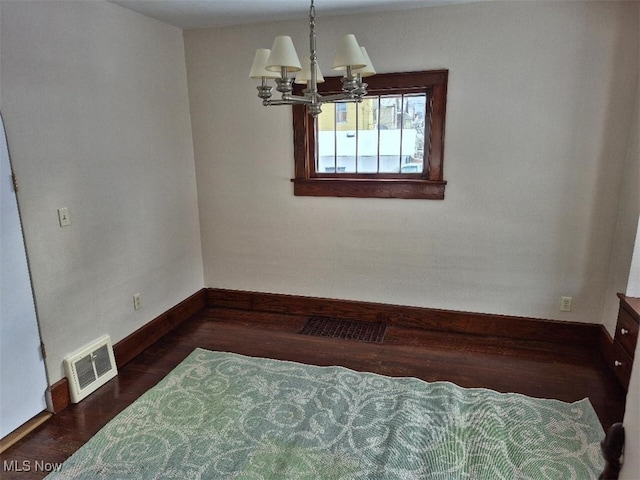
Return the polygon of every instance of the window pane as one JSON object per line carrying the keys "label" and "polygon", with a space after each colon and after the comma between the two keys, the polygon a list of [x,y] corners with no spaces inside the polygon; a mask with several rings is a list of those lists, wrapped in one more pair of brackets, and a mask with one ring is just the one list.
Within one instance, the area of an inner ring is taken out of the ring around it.
{"label": "window pane", "polygon": [[336,116],[336,104],[326,104],[322,106],[322,112],[317,119],[317,154],[316,171],[319,173],[332,173],[336,171],[336,157],[335,142],[336,124],[335,120]]}
{"label": "window pane", "polygon": [[422,172],[423,168],[424,151],[426,104],[426,94],[412,94],[404,96],[402,122],[403,133],[402,148],[401,173],[417,173]]}
{"label": "window pane", "polygon": [[388,95],[380,97],[379,134],[379,173],[398,173],[400,169],[400,157],[402,137],[402,111],[403,95]]}
{"label": "window pane", "polygon": [[379,139],[377,125],[377,116],[379,105],[379,97],[367,97],[359,104],[357,104],[358,132],[357,146],[358,154],[358,173],[378,173],[378,147]]}

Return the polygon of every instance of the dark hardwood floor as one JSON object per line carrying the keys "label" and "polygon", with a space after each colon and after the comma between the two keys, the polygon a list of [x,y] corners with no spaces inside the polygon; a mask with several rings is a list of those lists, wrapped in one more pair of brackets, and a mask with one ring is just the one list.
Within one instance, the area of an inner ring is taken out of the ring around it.
{"label": "dark hardwood floor", "polygon": [[122,368],[117,377],[82,401],[65,409],[0,455],[0,478],[5,479],[36,479],[44,477],[51,465],[64,461],[111,419],[164,377],[196,347],[319,365],[342,365],[355,370],[364,370],[392,376],[413,376],[429,381],[447,380],[464,387],[482,387],[504,392],[516,392],[536,397],[554,398],[569,402],[589,397],[605,429],[615,422],[622,420],[625,393],[613,378],[597,350],[541,342],[515,341],[497,337],[482,337],[389,326],[383,344],[308,336],[297,333],[307,317],[218,308],[208,308],[195,315],[170,334],[160,340]]}

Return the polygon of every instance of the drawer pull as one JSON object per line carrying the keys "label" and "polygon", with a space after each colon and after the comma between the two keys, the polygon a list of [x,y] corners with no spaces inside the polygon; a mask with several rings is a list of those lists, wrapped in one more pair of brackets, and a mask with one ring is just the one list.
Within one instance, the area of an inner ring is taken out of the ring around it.
{"label": "drawer pull", "polygon": [[631,332],[627,329],[623,328],[622,327],[620,331],[621,335],[626,335],[630,333]]}
{"label": "drawer pull", "polygon": [[618,367],[623,366],[624,364],[624,363],[617,360],[615,360],[614,363],[615,366]]}

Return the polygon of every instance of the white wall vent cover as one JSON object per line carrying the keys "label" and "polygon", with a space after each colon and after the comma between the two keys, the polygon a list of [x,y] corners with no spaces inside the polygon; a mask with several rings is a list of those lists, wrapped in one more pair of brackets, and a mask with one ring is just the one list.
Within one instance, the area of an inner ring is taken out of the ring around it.
{"label": "white wall vent cover", "polygon": [[111,379],[117,375],[117,368],[113,352],[111,341],[109,335],[104,335],[92,343],[84,347],[65,359],[64,364],[65,372],[69,382],[71,401],[77,403]]}

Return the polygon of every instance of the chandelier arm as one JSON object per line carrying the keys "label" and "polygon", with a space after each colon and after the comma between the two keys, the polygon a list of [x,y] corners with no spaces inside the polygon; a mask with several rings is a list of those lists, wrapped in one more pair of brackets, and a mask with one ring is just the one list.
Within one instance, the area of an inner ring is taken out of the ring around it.
{"label": "chandelier arm", "polygon": [[267,106],[272,105],[292,105],[301,104],[308,105],[312,103],[311,99],[305,97],[295,96],[288,96],[280,100],[267,100],[263,101],[263,105]]}
{"label": "chandelier arm", "polygon": [[356,92],[352,93],[342,93],[330,95],[323,96],[319,95],[319,103],[333,103],[354,101],[358,101],[358,102],[362,100],[362,95]]}

